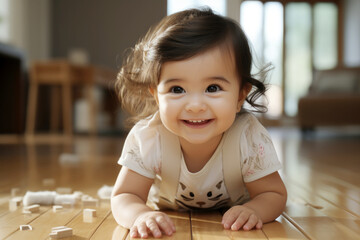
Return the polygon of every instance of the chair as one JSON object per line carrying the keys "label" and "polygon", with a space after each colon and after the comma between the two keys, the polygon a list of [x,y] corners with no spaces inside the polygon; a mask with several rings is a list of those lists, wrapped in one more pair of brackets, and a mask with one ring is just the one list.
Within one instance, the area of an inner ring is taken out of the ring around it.
{"label": "chair", "polygon": [[[95,120],[96,112],[96,102],[93,95],[92,87],[94,87],[94,81],[91,80],[93,68],[84,66],[74,66],[66,61],[60,60],[51,60],[53,61],[39,62],[35,62],[31,67],[30,74],[29,98],[26,125],[26,134],[29,138],[33,137],[35,133],[39,86],[42,85],[47,85],[51,86],[51,99],[50,122],[50,130],[59,130],[60,99],[61,97],[63,129],[65,138],[73,136],[72,108],[73,104],[72,99],[72,88],[74,84],[82,84],[87,86],[87,96],[90,106],[91,133],[96,133],[96,124]],[[60,89],[61,95],[58,93]]]}

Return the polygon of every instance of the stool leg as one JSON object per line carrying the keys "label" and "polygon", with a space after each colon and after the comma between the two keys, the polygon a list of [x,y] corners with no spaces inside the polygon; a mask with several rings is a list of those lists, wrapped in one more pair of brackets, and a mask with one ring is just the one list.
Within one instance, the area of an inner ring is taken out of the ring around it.
{"label": "stool leg", "polygon": [[58,131],[59,129],[59,114],[60,110],[59,106],[60,104],[59,100],[60,96],[59,94],[59,90],[58,86],[52,86],[51,89],[51,110],[50,123],[50,127],[51,131]]}
{"label": "stool leg", "polygon": [[97,132],[97,111],[98,109],[96,101],[93,87],[95,87],[92,85],[87,85],[86,88],[86,97],[89,104],[89,116],[88,116],[90,119],[90,130],[89,128],[90,134],[96,134]]}
{"label": "stool leg", "polygon": [[72,96],[71,85],[69,84],[64,84],[63,87],[63,94],[62,98],[63,102],[63,115],[64,131],[65,135],[72,136]]}
{"label": "stool leg", "polygon": [[31,83],[29,89],[29,99],[27,111],[27,118],[26,129],[26,133],[28,136],[32,136],[34,135],[35,127],[36,114],[37,106],[38,84],[36,83]]}

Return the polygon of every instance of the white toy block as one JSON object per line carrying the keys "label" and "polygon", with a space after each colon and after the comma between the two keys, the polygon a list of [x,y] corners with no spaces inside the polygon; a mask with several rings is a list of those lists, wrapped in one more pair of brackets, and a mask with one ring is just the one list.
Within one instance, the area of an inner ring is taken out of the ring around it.
{"label": "white toy block", "polygon": [[20,231],[32,230],[32,227],[29,225],[20,225],[19,229],[20,227]]}
{"label": "white toy block", "polygon": [[96,217],[96,210],[94,209],[84,209],[83,212],[83,221],[86,222],[92,222],[94,217]]}
{"label": "white toy block", "polygon": [[91,196],[84,194],[81,195],[81,200],[93,199]]}
{"label": "white toy block", "polygon": [[99,203],[98,199],[90,198],[88,199],[83,199],[82,202],[84,208],[87,207],[97,207],[98,205],[98,201]]}
{"label": "white toy block", "polygon": [[60,188],[56,188],[56,192],[59,194],[70,194],[72,193],[72,189],[67,187],[58,187]]}
{"label": "white toy block", "polygon": [[72,194],[74,194],[80,198],[84,195],[81,191],[74,191],[74,193]]}
{"label": "white toy block", "polygon": [[55,179],[51,178],[45,178],[47,179],[43,179],[42,184],[43,182],[43,186],[50,187],[56,186],[55,185]]}
{"label": "white toy block", "polygon": [[16,211],[21,204],[22,200],[21,198],[14,198],[10,200],[9,201],[9,210],[12,211]]}
{"label": "white toy block", "polygon": [[28,206],[24,208],[24,212],[27,211],[31,212],[32,213],[39,212],[40,208],[40,205],[38,204],[33,204],[35,205]]}
{"label": "white toy block", "polygon": [[63,153],[59,156],[59,160],[60,164],[65,165],[77,165],[80,161],[80,157],[78,155],[71,153]]}
{"label": "white toy block", "polygon": [[55,205],[52,207],[54,213],[55,212],[59,212],[63,210],[63,206],[57,205]]}
{"label": "white toy block", "polygon": [[28,210],[24,209],[23,209],[22,213],[25,214],[31,214],[32,212]]}
{"label": "white toy block", "polygon": [[72,228],[71,228],[64,226],[59,226],[61,227],[56,227],[52,228],[52,230],[49,236],[54,239],[60,239],[62,238],[71,237],[73,234]]}
{"label": "white toy block", "polygon": [[15,197],[19,194],[20,190],[19,188],[12,188],[11,191],[11,197]]}

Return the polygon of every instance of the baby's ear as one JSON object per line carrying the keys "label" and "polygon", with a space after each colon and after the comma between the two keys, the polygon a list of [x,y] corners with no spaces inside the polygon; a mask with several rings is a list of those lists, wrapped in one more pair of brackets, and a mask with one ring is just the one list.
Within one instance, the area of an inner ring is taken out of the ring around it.
{"label": "baby's ear", "polygon": [[242,86],[240,91],[244,99],[245,99],[250,92],[252,88],[252,85],[249,83],[244,83],[246,84],[242,84],[244,85]]}
{"label": "baby's ear", "polygon": [[155,88],[151,87],[148,88],[150,89],[148,89],[150,93],[154,98],[157,104],[158,104],[158,100],[157,91]]}
{"label": "baby's ear", "polygon": [[239,98],[238,100],[237,111],[240,112],[242,106],[245,101],[245,100],[247,96],[251,90],[252,89],[252,85],[250,83],[246,83],[242,85],[240,89]]}

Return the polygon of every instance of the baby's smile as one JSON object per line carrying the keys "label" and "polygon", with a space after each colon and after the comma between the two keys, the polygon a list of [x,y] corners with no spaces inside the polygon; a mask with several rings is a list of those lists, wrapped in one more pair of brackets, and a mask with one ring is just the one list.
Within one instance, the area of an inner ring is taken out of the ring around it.
{"label": "baby's smile", "polygon": [[212,119],[205,119],[203,120],[182,120],[185,124],[193,127],[199,127],[199,126],[203,127],[207,125],[214,120]]}

